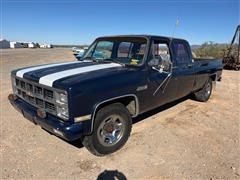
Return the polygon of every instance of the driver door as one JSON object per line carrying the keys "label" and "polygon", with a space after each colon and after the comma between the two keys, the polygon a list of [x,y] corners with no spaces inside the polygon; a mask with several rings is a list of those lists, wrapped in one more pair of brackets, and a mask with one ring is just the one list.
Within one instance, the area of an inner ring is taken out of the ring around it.
{"label": "driver door", "polygon": [[171,53],[170,51],[168,42],[156,39],[152,41],[151,50],[150,54],[151,53],[148,60],[149,70],[149,89],[148,100],[151,102],[147,103],[152,105],[151,109],[152,108],[154,108],[166,103],[174,100],[177,96],[177,82],[176,84],[177,79],[175,71],[172,62],[171,57]]}

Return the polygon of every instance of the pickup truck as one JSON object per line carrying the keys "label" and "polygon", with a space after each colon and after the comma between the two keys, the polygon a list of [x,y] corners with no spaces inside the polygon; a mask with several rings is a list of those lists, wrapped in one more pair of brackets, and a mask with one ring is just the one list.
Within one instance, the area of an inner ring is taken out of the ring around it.
{"label": "pickup truck", "polygon": [[112,153],[121,148],[126,142],[130,134],[132,126],[132,119],[138,115],[185,96],[192,94],[197,101],[206,102],[210,97],[214,83],[221,80],[222,69],[223,65],[221,60],[205,59],[193,59],[189,44],[186,40],[159,36],[145,35],[125,35],[121,36],[109,36],[97,38],[92,44],[79,61],[56,63],[18,69],[11,72],[11,76],[13,89],[13,93],[8,96],[10,102],[25,118],[40,126],[55,135],[68,141],[81,140],[83,145],[94,155],[100,156]]}

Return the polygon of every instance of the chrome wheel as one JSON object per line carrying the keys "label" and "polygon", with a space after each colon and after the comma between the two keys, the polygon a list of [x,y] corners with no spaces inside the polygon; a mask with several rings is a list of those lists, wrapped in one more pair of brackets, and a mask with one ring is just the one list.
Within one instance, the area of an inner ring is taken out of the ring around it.
{"label": "chrome wheel", "polygon": [[124,121],[122,117],[116,114],[114,114],[104,119],[101,123],[97,131],[97,136],[99,140],[100,143],[105,146],[111,146],[116,144],[122,137],[124,133],[125,127]]}
{"label": "chrome wheel", "polygon": [[202,102],[204,102],[208,101],[211,95],[212,91],[212,81],[210,77],[207,82],[204,84],[203,88],[193,93],[195,97],[195,100]]}
{"label": "chrome wheel", "polygon": [[205,95],[208,96],[210,95],[211,91],[211,84],[208,82],[205,89]]}

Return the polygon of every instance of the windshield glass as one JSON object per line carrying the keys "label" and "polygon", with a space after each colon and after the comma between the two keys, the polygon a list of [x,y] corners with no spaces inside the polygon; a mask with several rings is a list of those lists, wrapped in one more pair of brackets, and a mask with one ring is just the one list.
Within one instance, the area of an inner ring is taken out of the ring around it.
{"label": "windshield glass", "polygon": [[83,59],[88,59],[99,62],[109,61],[118,62],[122,64],[140,65],[142,62],[146,51],[147,41],[145,38],[131,38],[127,37],[125,38],[121,37],[118,38],[110,38],[100,39],[95,42],[88,50],[83,57]]}

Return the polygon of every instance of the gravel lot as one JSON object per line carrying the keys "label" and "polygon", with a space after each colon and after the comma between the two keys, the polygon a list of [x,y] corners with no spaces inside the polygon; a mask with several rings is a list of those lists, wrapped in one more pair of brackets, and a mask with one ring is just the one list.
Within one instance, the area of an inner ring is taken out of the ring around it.
{"label": "gravel lot", "polygon": [[178,101],[159,108],[143,115],[135,119],[131,136],[125,146],[120,150],[114,154],[103,157],[96,157],[89,153],[79,142],[69,143],[62,140],[50,134],[22,117],[8,102],[7,97],[11,92],[10,71],[17,68],[28,66],[74,59],[73,54],[70,49],[54,48],[56,49],[29,49],[1,50],[1,57],[0,61],[1,71],[1,106],[0,111],[1,117],[0,152],[1,156],[0,163],[1,168],[0,179],[30,179],[43,179],[47,178],[52,179],[58,178],[77,179],[98,179],[113,175],[127,178],[128,179],[161,179],[165,178],[174,179],[219,179],[240,179],[240,95],[240,72],[230,71],[224,71],[222,82],[217,84],[217,88],[213,93],[211,99],[206,103],[196,102],[188,98],[184,98]]}

